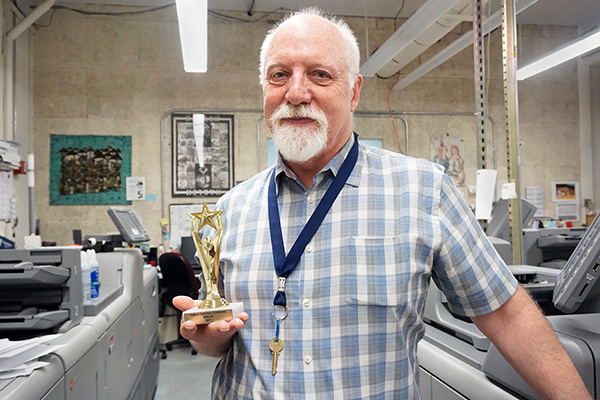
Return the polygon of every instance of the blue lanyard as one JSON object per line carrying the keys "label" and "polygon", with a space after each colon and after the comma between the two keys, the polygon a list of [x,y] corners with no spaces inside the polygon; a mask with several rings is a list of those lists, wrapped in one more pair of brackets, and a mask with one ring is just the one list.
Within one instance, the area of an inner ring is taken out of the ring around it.
{"label": "blue lanyard", "polygon": [[279,287],[274,299],[273,305],[286,306],[285,287],[285,280],[297,265],[306,246],[318,229],[346,182],[355,166],[358,156],[358,136],[355,132],[355,141],[340,169],[327,191],[293,245],[286,257],[282,234],[279,211],[277,202],[275,170],[273,171],[268,190],[268,205],[271,240],[275,270],[279,279]]}

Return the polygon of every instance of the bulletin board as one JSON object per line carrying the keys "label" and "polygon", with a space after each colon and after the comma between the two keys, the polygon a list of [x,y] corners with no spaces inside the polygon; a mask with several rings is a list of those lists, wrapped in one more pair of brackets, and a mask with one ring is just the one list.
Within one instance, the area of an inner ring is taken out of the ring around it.
{"label": "bulletin board", "polygon": [[[170,235],[170,244],[172,249],[178,249],[181,244],[181,237],[186,236],[191,236],[191,219],[188,214],[195,212],[201,212],[203,203],[195,203],[193,204],[171,204],[169,207]],[[207,203],[209,209],[213,209],[215,205],[214,203]]]}

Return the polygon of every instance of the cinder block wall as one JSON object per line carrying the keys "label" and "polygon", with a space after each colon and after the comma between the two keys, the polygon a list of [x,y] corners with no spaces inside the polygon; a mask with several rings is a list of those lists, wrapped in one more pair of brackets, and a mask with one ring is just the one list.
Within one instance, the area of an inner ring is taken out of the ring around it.
{"label": "cinder block wall", "polygon": [[[141,211],[144,224],[155,245],[161,242],[160,216],[174,203],[201,203],[215,198],[171,198],[171,131],[168,119],[163,125],[164,161],[161,166],[161,120],[169,111],[178,109],[257,110],[262,109],[262,95],[258,80],[258,51],[264,35],[280,14],[273,14],[252,24],[209,17],[209,58],[207,74],[188,74],[183,71],[175,9],[169,9],[133,16],[84,15],[64,10],[56,11],[49,26],[38,30],[34,39],[33,103],[36,168],[36,213],[39,218],[42,238],[62,245],[70,243],[72,229],[82,229],[84,235],[117,231],[106,213],[107,206],[49,206],[49,151],[51,134],[80,135],[127,135],[132,137],[132,176],[145,176],[147,193],[157,195],[157,201],[134,201],[132,207]],[[355,126],[362,138],[382,138],[384,148],[398,151],[396,135],[404,151],[405,122],[408,127],[410,155],[431,159],[431,137],[435,134],[449,134],[463,139],[467,185],[475,185],[477,163],[475,118],[463,115],[436,115],[442,113],[466,113],[474,111],[473,57],[470,47],[402,91],[389,93],[389,106],[392,110],[419,113],[395,119],[396,133],[388,116],[366,117],[359,115],[363,111],[388,112],[388,93],[395,79],[365,78]],[[575,63],[571,62],[523,82],[519,85],[522,195],[526,186],[543,186],[545,190],[546,214],[553,217],[554,209],[551,199],[551,182],[561,180],[578,181],[580,174],[577,72]],[[236,181],[247,179],[266,165],[266,127],[259,112],[235,112],[234,169]],[[489,42],[489,113],[496,130],[496,155],[493,151],[492,121],[488,122],[488,161],[496,160],[500,179],[506,180],[506,150],[500,30],[495,30]],[[577,36],[576,27],[524,26],[519,30],[520,62],[524,63]],[[347,17],[347,21],[357,34],[363,61],[394,31],[393,19]],[[443,47],[471,28],[466,22],[401,71],[406,74]],[[124,7],[88,7],[90,11],[125,11]],[[476,200],[464,188],[464,194],[470,204]],[[227,13],[247,20],[247,14]],[[167,208],[161,210],[161,195]],[[161,194],[161,175],[165,188]]]}

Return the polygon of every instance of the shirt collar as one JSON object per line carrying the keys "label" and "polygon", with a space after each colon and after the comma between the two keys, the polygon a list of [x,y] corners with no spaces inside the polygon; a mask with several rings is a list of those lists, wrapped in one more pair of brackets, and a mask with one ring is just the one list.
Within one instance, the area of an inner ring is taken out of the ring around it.
{"label": "shirt collar", "polygon": [[[354,143],[356,139],[353,131],[349,139],[336,155],[323,167],[319,174],[329,171],[332,173],[332,178],[336,176]],[[281,179],[280,176],[283,173],[289,178],[300,182],[296,175],[283,161],[278,151],[275,168],[276,169],[275,173],[276,179]],[[346,183],[346,184],[357,187],[360,179],[360,172],[362,169],[362,152],[359,145],[359,156],[356,164]],[[278,192],[279,185],[276,186]]]}

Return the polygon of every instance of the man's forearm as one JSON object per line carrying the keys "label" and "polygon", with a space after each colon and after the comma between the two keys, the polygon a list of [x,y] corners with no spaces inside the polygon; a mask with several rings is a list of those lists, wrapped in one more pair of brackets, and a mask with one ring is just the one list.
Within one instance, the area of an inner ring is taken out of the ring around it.
{"label": "man's forearm", "polygon": [[590,395],[574,365],[546,319],[523,288],[519,287],[514,296],[505,304],[497,310],[487,315],[473,318],[473,320],[481,331],[488,336],[504,357],[540,397],[546,399],[591,399]]}

